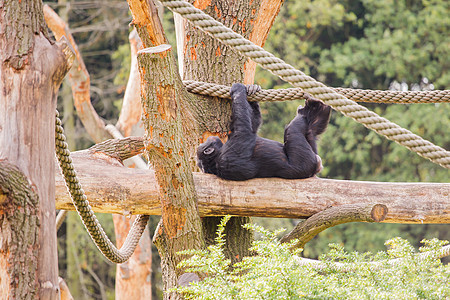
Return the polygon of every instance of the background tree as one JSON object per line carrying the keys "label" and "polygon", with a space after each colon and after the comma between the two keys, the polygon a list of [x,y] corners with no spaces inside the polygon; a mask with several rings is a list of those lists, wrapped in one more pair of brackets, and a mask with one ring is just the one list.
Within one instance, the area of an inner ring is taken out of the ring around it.
{"label": "background tree", "polygon": [[[108,287],[114,287],[114,281],[105,269],[109,265],[101,264],[102,260],[97,258],[98,252],[94,251],[85,252],[83,248],[78,251],[72,246],[80,239],[95,251],[95,247],[91,242],[79,220],[77,214],[69,214],[67,226],[60,231],[63,235],[67,229],[68,236],[66,240],[67,248],[61,244],[60,250],[61,258],[60,263],[65,265],[67,260],[67,274],[74,290],[73,294],[77,298],[90,299],[97,296],[103,298],[108,297]],[[85,68],[82,57],[77,53],[77,63],[68,76],[72,90],[73,100],[70,95],[62,102],[66,111],[64,120],[69,135],[73,126],[73,103],[77,107],[77,111],[89,134],[88,138],[98,142],[110,137],[109,133],[104,129],[104,123],[97,115],[91,104],[91,84],[89,72]],[[123,293],[134,299],[140,299],[144,294],[147,299],[151,289],[151,283],[148,277],[151,269],[151,256],[150,239],[147,233],[142,237],[134,255],[126,262],[117,266],[116,287],[116,298],[123,298]],[[140,110],[131,109],[133,102],[139,103],[138,82],[134,93],[129,90],[125,93],[123,109],[120,115],[120,124],[117,125],[124,134],[140,135],[144,131],[134,132],[140,127],[133,124],[140,119]],[[44,8],[46,20],[58,40],[63,35],[72,36],[67,32],[70,30],[63,20],[48,7]],[[114,6],[99,19],[97,23],[85,27],[88,32],[102,32],[114,16],[118,18],[122,17],[120,13],[113,13],[117,9],[128,12],[127,4]],[[121,216],[113,216],[118,246],[122,244],[130,226],[134,219]],[[62,16],[67,20],[71,5],[63,6],[68,2],[60,2]],[[88,10],[94,7],[101,6],[101,3],[84,3],[80,5]],[[130,44],[136,53],[137,44],[130,35]],[[110,58],[112,51],[103,51],[99,55],[105,55]],[[101,219],[111,220],[110,215],[100,216]],[[97,19],[97,15],[91,11],[91,19]],[[111,85],[113,78],[110,77],[105,83]],[[74,42],[73,47],[78,51],[79,47]],[[92,35],[87,35],[88,41],[92,40]],[[84,29],[76,30],[74,32],[85,32]],[[106,8],[102,5],[101,12]],[[130,82],[134,80],[130,76]],[[72,142],[72,148],[76,145]],[[138,77],[134,81],[139,81]],[[131,115],[134,112],[136,116]],[[99,37],[98,33],[95,37]]]}

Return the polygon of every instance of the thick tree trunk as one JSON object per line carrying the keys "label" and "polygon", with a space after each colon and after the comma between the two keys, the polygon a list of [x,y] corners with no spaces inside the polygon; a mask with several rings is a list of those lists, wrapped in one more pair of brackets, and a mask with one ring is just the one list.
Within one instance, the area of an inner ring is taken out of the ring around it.
{"label": "thick tree trunk", "polygon": [[[256,64],[248,60],[234,50],[221,44],[220,42],[205,34],[184,20],[178,15],[176,19],[177,41],[180,67],[184,80],[195,80],[228,85],[237,82],[253,83]],[[193,1],[195,6],[224,24],[260,46],[264,44],[270,29],[283,1],[255,0],[257,1],[237,0],[224,1],[214,0]],[[201,113],[197,118],[201,125],[200,132],[200,142],[204,141],[208,136],[215,135],[225,139],[229,130],[229,123],[231,112],[231,102],[216,98],[208,97],[203,97]],[[227,256],[234,261],[250,254],[248,250],[252,240],[252,233],[240,226],[250,222],[250,217],[238,217],[229,221],[226,227],[227,242],[226,246]],[[207,245],[214,241],[217,226],[220,221],[220,217],[210,217],[202,219]]]}
{"label": "thick tree trunk", "polygon": [[[154,236],[154,242],[158,249],[161,259],[162,274],[165,291],[176,286],[178,280],[185,271],[175,268],[182,258],[177,252],[188,249],[200,249],[204,247],[204,243],[200,219],[198,212],[196,195],[191,170],[194,164],[192,149],[196,143],[196,123],[187,104],[191,100],[189,95],[183,88],[180,77],[176,71],[175,59],[170,46],[164,44],[166,40],[162,27],[153,2],[148,0],[128,0],[133,17],[133,22],[145,47],[157,46],[152,48],[147,48],[138,56],[139,70],[141,77],[141,92],[144,124],[146,135],[146,154],[148,159],[155,171],[159,187],[162,215]],[[181,298],[178,294],[165,292],[164,299],[174,299]]]}
{"label": "thick tree trunk", "polygon": [[146,136],[145,144],[147,157],[154,169],[158,183],[162,209],[162,217],[155,234],[154,241],[159,250],[164,281],[165,299],[179,298],[176,294],[167,292],[167,290],[176,286],[179,278],[185,271],[175,268],[183,257],[177,252],[187,249],[201,249],[204,245],[200,219],[198,213],[196,194],[191,170],[189,154],[185,151],[186,137],[192,134],[187,125],[193,122],[188,110],[184,109],[186,95],[177,72],[173,53],[169,45],[161,45],[156,47],[147,48],[139,52],[138,57],[139,68],[142,82],[141,87],[143,114],[147,120],[144,124]]}
{"label": "thick tree trunk", "polygon": [[[6,289],[0,288],[1,296],[5,295],[19,295],[24,291],[31,291],[26,296],[15,299],[30,299],[37,295],[42,299],[58,299],[59,293],[57,255],[56,248],[54,167],[54,131],[57,90],[68,69],[67,58],[58,45],[52,45],[44,35],[46,31],[42,11],[42,1],[10,1],[0,3],[0,160],[5,160],[18,167],[28,179],[39,200],[38,207],[39,232],[37,237],[33,234],[24,237],[25,240],[11,240],[7,230],[0,232],[0,240],[9,242],[1,244],[1,261],[10,263],[0,265],[2,282],[9,282]],[[22,277],[23,281],[18,279],[13,270],[21,265],[24,257],[37,261],[37,270],[35,263],[21,266],[36,277]],[[32,203],[25,202],[23,206],[17,205],[13,208],[17,214],[32,212],[36,209]],[[38,243],[38,251],[33,251],[34,246],[24,250],[18,243]],[[20,229],[23,225],[23,220],[18,219],[9,225],[11,229]],[[18,195],[11,195],[15,198],[4,204],[11,209],[11,205],[17,204]],[[7,211],[1,210],[2,214]]]}

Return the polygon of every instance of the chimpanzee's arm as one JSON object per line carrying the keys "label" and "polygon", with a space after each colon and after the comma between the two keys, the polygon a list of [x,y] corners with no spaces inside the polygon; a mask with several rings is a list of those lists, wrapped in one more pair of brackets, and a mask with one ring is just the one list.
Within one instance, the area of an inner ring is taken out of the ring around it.
{"label": "chimpanzee's arm", "polygon": [[240,136],[250,134],[253,130],[252,117],[253,111],[250,105],[247,100],[247,90],[245,85],[238,83],[234,83],[230,91],[231,96],[232,100],[232,113],[231,130],[230,139],[232,135]]}

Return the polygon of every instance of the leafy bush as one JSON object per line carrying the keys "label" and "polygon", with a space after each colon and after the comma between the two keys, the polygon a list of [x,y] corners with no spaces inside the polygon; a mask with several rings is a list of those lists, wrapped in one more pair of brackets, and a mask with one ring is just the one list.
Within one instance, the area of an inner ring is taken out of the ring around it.
{"label": "leafy bush", "polygon": [[[225,216],[217,233],[216,244],[202,251],[185,251],[181,254],[192,255],[178,266],[186,271],[200,273],[205,278],[199,282],[193,282],[188,286],[175,289],[187,299],[350,299],[450,299],[450,267],[443,265],[435,254],[448,241],[425,240],[420,252],[430,251],[428,257],[420,256],[406,240],[395,238],[386,242],[389,250],[373,255],[369,253],[346,252],[342,246],[330,245],[331,250],[320,258],[322,269],[310,265],[300,265],[299,251],[290,252],[290,244],[280,244],[275,236],[280,232],[271,232],[257,225],[247,225],[247,228],[256,231],[262,238],[254,242],[252,248],[255,254],[232,266],[230,260],[226,258],[223,251],[224,241],[224,226],[229,218]],[[336,264],[348,266],[348,271],[337,270]]]}

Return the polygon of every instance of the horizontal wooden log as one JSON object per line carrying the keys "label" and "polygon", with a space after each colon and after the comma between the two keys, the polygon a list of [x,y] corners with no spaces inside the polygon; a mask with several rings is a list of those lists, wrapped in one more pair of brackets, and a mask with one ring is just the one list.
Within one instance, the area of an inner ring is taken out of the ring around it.
{"label": "horizontal wooden log", "polygon": [[[198,196],[200,215],[205,216],[229,215],[295,218],[306,218],[329,207],[350,204],[378,203],[387,205],[388,211],[387,218],[382,222],[393,223],[450,223],[450,183],[403,183],[350,181],[314,178],[299,180],[288,180],[275,178],[259,179],[237,182],[223,180],[209,174],[193,173]],[[82,185],[94,211],[106,213],[160,215],[160,201],[154,171],[125,168],[117,161],[102,153],[91,154],[87,151],[73,152],[73,160]],[[74,210],[59,170],[56,177],[56,209]]]}

